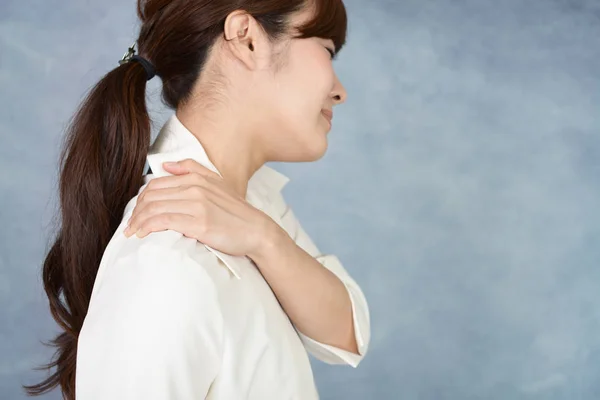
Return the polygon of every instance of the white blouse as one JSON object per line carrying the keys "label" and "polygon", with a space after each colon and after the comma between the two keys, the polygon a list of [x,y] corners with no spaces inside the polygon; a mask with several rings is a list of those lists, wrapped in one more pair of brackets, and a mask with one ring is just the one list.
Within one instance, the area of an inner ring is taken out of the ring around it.
{"label": "white blouse", "polygon": [[[122,221],[104,252],[95,281],[88,312],[78,341],[76,377],[76,399],[81,400],[127,399],[132,400],[188,400],[211,399],[227,400],[248,399],[252,400],[319,399],[307,353],[326,363],[357,366],[367,352],[370,338],[370,320],[367,302],[360,288],[334,255],[321,255],[284,200],[280,190],[290,179],[270,167],[262,166],[248,182],[247,201],[268,215],[288,232],[297,244],[335,274],[345,284],[351,299],[359,355],[316,341],[297,330],[280,305],[272,290],[249,258],[228,255],[174,231],[154,232],[143,238],[124,236],[123,232],[137,200],[137,195],[127,203]],[[200,143],[174,114],[164,125],[150,150],[147,159],[153,173],[144,177],[144,184],[138,195],[152,178],[169,175],[162,167],[162,162],[191,158],[218,174]]]}

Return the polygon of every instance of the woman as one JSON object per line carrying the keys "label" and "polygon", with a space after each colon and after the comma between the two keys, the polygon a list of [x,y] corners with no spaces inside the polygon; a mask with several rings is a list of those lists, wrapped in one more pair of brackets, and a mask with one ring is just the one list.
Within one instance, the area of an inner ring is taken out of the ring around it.
{"label": "woman", "polygon": [[[59,385],[66,399],[318,399],[307,353],[327,363],[357,366],[367,351],[370,334],[368,305],[361,290],[334,255],[321,255],[279,193],[289,179],[264,165],[267,161],[315,161],[325,154],[332,107],[345,101],[346,93],[333,71],[331,60],[345,42],[346,12],[340,0],[139,0],[138,11],[142,23],[138,41],[139,56],[131,52],[93,88],[73,120],[63,152],[60,185],[62,224],[57,238],[44,263],[43,280],[53,316],[64,331],[53,340],[58,352],[48,367],[57,369],[47,380],[26,389],[32,394],[41,394]],[[150,146],[150,121],[145,102],[146,81],[157,74],[163,82],[163,99],[175,112]],[[142,175],[147,160],[152,173]],[[169,167],[163,162],[179,162]]]}

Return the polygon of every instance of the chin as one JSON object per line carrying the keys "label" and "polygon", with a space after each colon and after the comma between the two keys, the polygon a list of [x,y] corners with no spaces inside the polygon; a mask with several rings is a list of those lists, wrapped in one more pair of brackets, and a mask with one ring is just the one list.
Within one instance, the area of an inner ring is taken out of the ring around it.
{"label": "chin", "polygon": [[306,157],[306,161],[316,161],[322,158],[325,154],[328,148],[328,141],[326,132],[319,131],[312,133],[310,141],[306,142],[304,148],[304,156]]}
{"label": "chin", "polygon": [[288,158],[286,158],[285,162],[312,162],[317,161],[323,157],[325,155],[326,151],[306,151],[302,153],[297,153],[293,156]]}
{"label": "chin", "polygon": [[291,152],[287,152],[286,156],[280,153],[281,158],[280,161],[285,162],[311,162],[316,161],[320,159],[325,155],[327,148],[327,143],[323,144],[318,142],[309,143],[311,144],[303,147],[305,148],[300,148],[300,146],[294,148]]}
{"label": "chin", "polygon": [[311,159],[306,161],[316,161],[320,159],[325,155],[328,148],[328,145],[327,140],[323,140],[325,141],[319,146],[315,146],[312,150],[311,155]]}
{"label": "chin", "polygon": [[277,154],[281,158],[283,162],[310,162],[319,160],[324,156],[328,148],[327,132],[322,129],[322,127],[317,127],[318,130],[313,129],[296,132],[296,140],[290,139],[286,145],[286,149],[280,149]]}

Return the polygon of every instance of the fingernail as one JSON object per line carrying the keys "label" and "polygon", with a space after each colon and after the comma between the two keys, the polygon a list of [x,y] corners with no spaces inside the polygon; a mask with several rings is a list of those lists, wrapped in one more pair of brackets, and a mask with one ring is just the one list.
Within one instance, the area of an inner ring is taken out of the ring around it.
{"label": "fingernail", "polygon": [[177,165],[177,162],[167,162],[163,163],[165,166],[172,167]]}

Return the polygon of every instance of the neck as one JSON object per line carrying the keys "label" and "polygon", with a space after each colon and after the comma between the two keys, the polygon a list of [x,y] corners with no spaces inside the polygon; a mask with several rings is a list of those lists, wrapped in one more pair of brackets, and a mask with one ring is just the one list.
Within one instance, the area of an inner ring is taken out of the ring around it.
{"label": "neck", "polygon": [[265,162],[260,151],[253,144],[251,132],[244,132],[237,119],[231,118],[231,113],[227,114],[223,112],[213,112],[209,117],[196,109],[182,109],[176,110],[176,115],[183,125],[199,140],[206,152],[208,157],[220,173],[225,183],[239,195],[245,199],[249,179]]}

